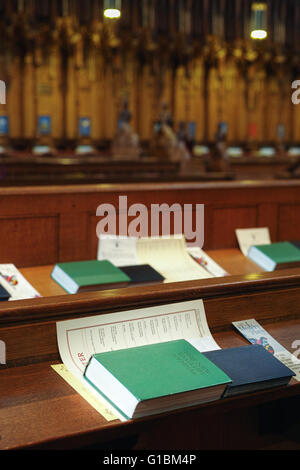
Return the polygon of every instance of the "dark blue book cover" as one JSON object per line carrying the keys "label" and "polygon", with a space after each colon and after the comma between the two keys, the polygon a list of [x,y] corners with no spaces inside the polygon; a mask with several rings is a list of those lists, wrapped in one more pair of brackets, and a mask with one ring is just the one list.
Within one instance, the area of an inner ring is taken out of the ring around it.
{"label": "dark blue book cover", "polygon": [[51,120],[51,116],[46,115],[42,115],[38,117],[38,130],[39,134],[44,135],[50,135],[51,133],[51,127],[52,125]]}
{"label": "dark blue book cover", "polygon": [[8,116],[3,115],[1,116],[0,117],[0,135],[3,136],[7,136],[9,133],[9,120]]}
{"label": "dark blue book cover", "polygon": [[9,300],[10,296],[10,295],[2,285],[0,285],[0,301],[5,301]]}
{"label": "dark blue book cover", "polygon": [[135,265],[123,267],[120,267],[120,270],[124,272],[131,280],[131,284],[150,283],[161,282],[165,279],[162,275],[149,265],[145,264],[146,265]]}
{"label": "dark blue book cover", "polygon": [[300,241],[292,241],[289,243],[291,243],[297,248],[300,250]]}
{"label": "dark blue book cover", "polygon": [[287,384],[295,373],[287,367],[273,355],[269,352],[261,345],[251,345],[234,348],[222,349],[203,353],[232,379],[232,383],[227,386],[224,396],[228,396],[240,393],[244,393],[271,387],[283,385]]}
{"label": "dark blue book cover", "polygon": [[87,117],[80,117],[79,120],[78,127],[79,125],[79,135],[83,137],[90,137],[91,133],[91,119]]}

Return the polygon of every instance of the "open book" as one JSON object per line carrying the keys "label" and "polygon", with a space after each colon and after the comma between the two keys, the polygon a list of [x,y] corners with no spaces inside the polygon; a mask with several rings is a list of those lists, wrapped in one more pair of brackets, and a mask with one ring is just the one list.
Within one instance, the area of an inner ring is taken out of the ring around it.
{"label": "open book", "polygon": [[[59,350],[64,368],[60,365],[55,368],[58,373],[62,372],[65,379],[69,378],[69,383],[96,408],[101,404],[100,413],[109,419],[116,417],[123,421],[127,419],[106,400],[98,394],[92,386],[87,383],[83,376],[90,359],[94,354],[166,342],[174,340],[185,339],[200,352],[209,351],[219,349],[209,330],[202,300],[196,300],[187,302],[151,307],[147,308],[64,321],[57,323],[57,337]],[[75,377],[76,386],[71,377]]]}
{"label": "open book", "polygon": [[224,275],[228,274],[206,255],[204,265],[195,260],[194,251],[190,255],[183,235],[176,235],[168,237],[148,237],[136,238],[101,235],[99,239],[98,252],[98,259],[101,260],[107,259],[119,267],[132,265],[147,264],[151,266],[165,278],[165,282],[176,282],[211,278]]}

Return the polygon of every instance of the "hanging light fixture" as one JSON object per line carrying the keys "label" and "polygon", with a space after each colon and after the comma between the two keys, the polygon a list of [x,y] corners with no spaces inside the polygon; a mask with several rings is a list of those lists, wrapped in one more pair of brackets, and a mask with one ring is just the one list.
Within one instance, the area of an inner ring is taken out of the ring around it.
{"label": "hanging light fixture", "polygon": [[251,38],[257,40],[264,40],[267,36],[267,4],[264,2],[255,2],[252,4],[251,27]]}
{"label": "hanging light fixture", "polygon": [[121,14],[121,0],[104,0],[104,17],[111,19],[115,19],[120,18]]}

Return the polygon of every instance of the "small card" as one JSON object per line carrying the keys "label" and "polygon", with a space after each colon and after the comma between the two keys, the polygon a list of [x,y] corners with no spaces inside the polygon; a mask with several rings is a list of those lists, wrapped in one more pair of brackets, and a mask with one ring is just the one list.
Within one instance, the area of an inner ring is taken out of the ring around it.
{"label": "small card", "polygon": [[0,264],[0,283],[7,291],[11,296],[9,300],[11,301],[27,299],[38,298],[42,296],[39,293],[25,278],[16,267],[12,264]]}
{"label": "small card", "polygon": [[50,135],[51,133],[51,116],[43,115],[42,115],[38,117],[38,131],[40,135]]}
{"label": "small card", "polygon": [[296,374],[294,378],[295,380],[300,381],[300,360],[297,356],[300,354],[300,350],[299,348],[300,342],[296,340],[290,346],[295,349],[295,353],[293,354],[286,349],[271,336],[255,319],[248,319],[250,320],[238,321],[231,324],[252,344],[259,344],[261,345]]}
{"label": "small card", "polygon": [[251,246],[256,245],[261,245],[270,244],[271,242],[270,236],[269,229],[265,227],[266,228],[256,228],[240,229],[236,229],[236,234],[238,241],[240,249],[246,257]]}
{"label": "small card", "polygon": [[136,238],[130,237],[125,237],[109,235],[103,235],[100,235],[98,247],[98,252],[97,259],[102,260],[106,259],[113,263],[116,267],[128,266],[141,264],[138,258],[136,244]]}
{"label": "small card", "polygon": [[7,136],[9,133],[9,120],[8,116],[3,115],[1,116],[0,117],[0,135],[3,136]]}
{"label": "small card", "polygon": [[83,137],[89,137],[91,134],[91,119],[87,117],[80,117],[79,120],[78,127],[79,125],[79,135]]}

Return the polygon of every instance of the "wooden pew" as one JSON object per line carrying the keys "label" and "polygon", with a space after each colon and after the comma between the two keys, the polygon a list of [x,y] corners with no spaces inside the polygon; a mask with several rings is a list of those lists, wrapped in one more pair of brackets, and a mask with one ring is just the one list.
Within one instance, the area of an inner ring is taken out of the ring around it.
{"label": "wooden pew", "polygon": [[254,277],[245,276],[170,284],[166,286],[153,286],[115,290],[70,296],[55,297],[0,304],[0,339],[6,343],[7,353],[7,366],[0,367],[0,449],[78,449],[82,448],[115,449],[120,448],[173,450],[194,449],[295,449],[300,447],[299,435],[293,430],[293,419],[297,420],[300,398],[300,384],[293,379],[289,386],[239,396],[183,410],[123,423],[117,420],[108,422],[101,416],[59,376],[49,366],[60,361],[56,338],[56,321],[194,299],[203,299],[209,327],[217,343],[223,348],[245,345],[246,341],[233,328],[232,321],[254,318],[277,340],[292,353],[292,342],[299,338],[300,324],[299,304],[300,300],[300,269],[267,274],[258,274]]}
{"label": "wooden pew", "polygon": [[1,177],[0,182],[1,186],[12,186],[62,184],[91,184],[136,181],[169,181],[173,178],[177,178],[180,172],[180,162],[161,161],[154,158],[146,159],[142,159],[135,162],[129,161],[117,161],[107,157],[97,156],[76,156],[72,155],[56,156],[36,156],[23,154],[22,156],[14,156],[0,157],[0,163]]}
{"label": "wooden pew", "polygon": [[295,162],[295,158],[287,155],[277,155],[273,157],[257,157],[249,155],[244,157],[230,157],[230,163],[231,169],[237,180],[242,180],[257,179],[268,180],[277,179],[279,175],[287,170]]}
{"label": "wooden pew", "polygon": [[79,155],[69,152],[40,156],[29,153],[21,152],[0,156],[0,186],[12,186],[59,184],[91,184],[127,182],[191,181],[253,180],[270,180],[290,176],[289,168],[294,167],[299,157],[293,157],[286,154],[277,154],[272,157],[264,157],[249,153],[242,156],[229,158],[229,170],[225,172],[206,172],[205,167],[205,161],[210,157],[194,157],[189,161],[177,162],[158,159],[154,157],[145,156],[135,161],[114,160],[106,154],[84,155]]}
{"label": "wooden pew", "polygon": [[[252,275],[263,272],[265,271],[243,255],[239,249],[228,249],[224,250],[211,250],[206,253],[216,262],[230,275]],[[47,297],[63,295],[68,295],[68,293],[57,283],[51,278],[51,273],[53,269],[54,265],[48,265],[46,266],[34,266],[20,269],[21,272],[25,277],[43,297]]]}
{"label": "wooden pew", "polygon": [[[290,181],[266,181],[187,183],[153,183],[90,185],[0,188],[0,258],[2,263],[15,263],[19,268],[54,264],[58,262],[91,259],[96,258],[98,241],[96,233],[96,228],[100,218],[95,215],[99,204],[110,203],[116,208],[118,221],[119,196],[127,196],[128,207],[136,203],[145,205],[150,215],[151,204],[180,204],[183,210],[185,204],[190,204],[195,212],[196,204],[204,204],[204,250],[238,248],[235,228],[269,227],[272,241],[300,240],[300,179]],[[128,216],[128,223],[133,219]]]}

